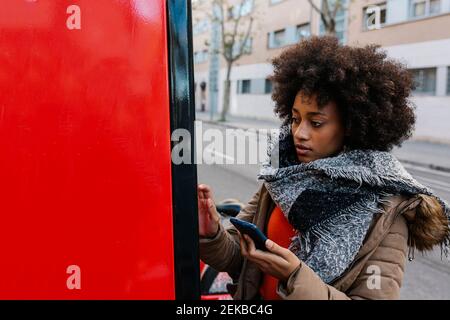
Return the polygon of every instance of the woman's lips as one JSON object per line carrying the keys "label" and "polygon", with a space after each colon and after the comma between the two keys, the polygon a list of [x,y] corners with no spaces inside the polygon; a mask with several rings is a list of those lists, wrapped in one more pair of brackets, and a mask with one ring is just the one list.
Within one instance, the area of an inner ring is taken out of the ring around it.
{"label": "woman's lips", "polygon": [[310,153],[311,153],[312,150],[310,148],[303,146],[296,146],[296,151],[299,156],[306,156]]}

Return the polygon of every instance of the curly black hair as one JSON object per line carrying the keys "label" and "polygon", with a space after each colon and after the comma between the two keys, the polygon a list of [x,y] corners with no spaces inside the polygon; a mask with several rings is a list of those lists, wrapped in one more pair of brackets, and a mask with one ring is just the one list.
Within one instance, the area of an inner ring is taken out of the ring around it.
{"label": "curly black hair", "polygon": [[383,151],[390,151],[395,145],[400,146],[405,140],[411,136],[415,122],[414,108],[408,98],[414,86],[412,76],[403,64],[388,58],[385,52],[376,45],[368,45],[364,47],[353,47],[340,44],[336,38],[331,36],[316,36],[305,40],[287,49],[279,56],[273,59],[274,73],[270,78],[274,86],[272,98],[275,102],[275,113],[283,120],[290,121],[292,109],[297,92],[301,92],[308,97],[316,96],[319,107],[322,107],[332,100],[336,103],[341,114],[348,135],[344,143],[348,149],[369,149]]}

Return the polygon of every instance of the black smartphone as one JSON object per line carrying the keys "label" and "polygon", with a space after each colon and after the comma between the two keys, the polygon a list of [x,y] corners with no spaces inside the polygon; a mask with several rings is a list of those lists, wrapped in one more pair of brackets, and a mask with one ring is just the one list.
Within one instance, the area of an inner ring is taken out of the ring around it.
{"label": "black smartphone", "polygon": [[247,234],[254,241],[256,249],[267,251],[267,249],[265,245],[266,240],[268,239],[264,234],[257,226],[252,223],[247,222],[236,218],[230,218],[230,222],[243,234]]}

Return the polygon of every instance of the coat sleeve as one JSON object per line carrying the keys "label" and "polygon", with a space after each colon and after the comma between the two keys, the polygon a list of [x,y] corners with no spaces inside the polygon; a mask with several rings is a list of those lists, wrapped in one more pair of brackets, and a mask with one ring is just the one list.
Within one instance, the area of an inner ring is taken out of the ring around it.
{"label": "coat sleeve", "polygon": [[408,229],[406,221],[403,216],[398,216],[388,233],[367,261],[362,270],[350,288],[344,293],[325,283],[321,279],[313,270],[303,263],[292,274],[288,280],[286,285],[279,283],[277,292],[281,298],[288,300],[355,300],[368,299],[372,300],[385,299],[398,299],[403,277],[407,254],[407,249]]}
{"label": "coat sleeve", "polygon": [[[227,220],[220,223],[218,233],[213,239],[205,238],[200,238],[199,245],[200,256],[201,260],[216,270],[228,272],[232,276],[240,273],[241,268],[243,261],[240,250],[239,236],[235,227]],[[250,222],[252,222],[260,196],[262,185],[248,203],[244,207],[237,216],[237,218]]]}

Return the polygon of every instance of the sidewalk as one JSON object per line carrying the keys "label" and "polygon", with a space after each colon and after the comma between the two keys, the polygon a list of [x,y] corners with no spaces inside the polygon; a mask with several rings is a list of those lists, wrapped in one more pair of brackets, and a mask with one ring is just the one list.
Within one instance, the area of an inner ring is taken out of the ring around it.
{"label": "sidewalk", "polygon": [[216,119],[218,119],[218,114],[212,122],[210,119],[210,114],[207,112],[202,112],[196,111],[196,120],[200,120],[207,123],[212,123],[223,126],[231,128],[242,129],[247,129],[251,128],[256,129],[266,129],[277,128],[281,125],[281,121],[277,121],[274,117],[274,121],[248,118],[244,117],[239,117],[228,115],[226,122],[220,122]]}
{"label": "sidewalk", "polygon": [[[403,144],[401,148],[394,148],[393,153],[401,162],[427,167],[438,170],[450,172],[450,145],[410,139]],[[251,128],[258,129],[263,129],[278,128],[282,122],[276,121],[275,116],[273,121],[267,120],[261,120],[242,117],[238,117],[229,115],[226,122],[220,122],[216,120],[211,121],[209,112],[200,112],[196,111],[196,119],[205,122],[230,128],[241,129],[247,129]]]}

